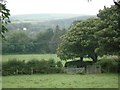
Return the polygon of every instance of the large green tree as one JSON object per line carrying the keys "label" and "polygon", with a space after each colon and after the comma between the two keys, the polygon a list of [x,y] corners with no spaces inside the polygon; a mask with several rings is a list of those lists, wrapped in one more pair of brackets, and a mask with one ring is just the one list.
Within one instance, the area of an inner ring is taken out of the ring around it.
{"label": "large green tree", "polygon": [[62,41],[62,42],[59,46],[57,52],[58,57],[59,57],[64,60],[68,59],[72,59],[80,57],[81,61],[83,60],[83,57],[87,55],[93,59],[93,61],[97,61],[97,53],[95,51],[98,46],[98,44],[96,36],[94,34],[97,30],[98,32],[97,25],[99,24],[100,20],[96,18],[92,18],[90,19],[85,20],[81,21],[78,21],[73,24],[69,29],[68,33],[61,37]]}

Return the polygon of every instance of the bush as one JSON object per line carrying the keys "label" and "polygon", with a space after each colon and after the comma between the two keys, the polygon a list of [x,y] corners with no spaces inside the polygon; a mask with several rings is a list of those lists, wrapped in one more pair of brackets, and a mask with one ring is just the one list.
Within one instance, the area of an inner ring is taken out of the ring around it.
{"label": "bush", "polygon": [[39,67],[39,63],[40,61],[36,59],[33,59],[31,60],[26,63],[26,68],[30,68],[28,69],[34,68],[38,68]]}
{"label": "bush", "polygon": [[54,59],[49,59],[48,62],[48,67],[56,67],[56,63],[55,63]]}
{"label": "bush", "polygon": [[113,58],[109,59],[111,58],[108,59],[104,58],[102,59],[101,59],[95,64],[100,65],[101,65],[102,69],[102,72],[118,72],[118,59]]}
{"label": "bush", "polygon": [[33,59],[25,63],[26,62],[22,61],[16,59],[12,59],[12,60],[7,61],[9,62],[4,62],[3,64],[3,68],[2,72],[4,76],[7,75],[22,74],[33,74],[40,73],[44,74],[51,73],[61,73],[62,71],[61,66],[62,68],[62,63],[60,62],[55,63],[54,59],[45,60],[43,59],[41,60]]}
{"label": "bush", "polygon": [[8,75],[19,74],[19,71],[22,71],[23,67],[24,69],[25,63],[26,62],[18,60],[14,58],[14,59],[7,61],[9,62],[4,62],[2,65],[2,70],[3,70],[2,74],[4,75]]}
{"label": "bush", "polygon": [[62,62],[60,61],[59,61],[55,64],[57,64],[57,67],[62,68],[63,66]]}

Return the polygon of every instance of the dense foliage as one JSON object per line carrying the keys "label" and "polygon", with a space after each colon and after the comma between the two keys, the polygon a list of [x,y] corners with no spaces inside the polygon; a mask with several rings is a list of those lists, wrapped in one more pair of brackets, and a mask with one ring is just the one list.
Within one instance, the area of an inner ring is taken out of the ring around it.
{"label": "dense foliage", "polygon": [[96,36],[99,38],[99,42],[98,40],[101,49],[107,53],[108,54],[114,54],[118,55],[120,48],[120,25],[119,27],[120,21],[119,23],[120,16],[119,11],[117,7],[118,6],[113,5],[115,6],[111,6],[110,8],[104,7],[104,10],[100,10],[98,15],[98,19],[99,17],[101,21],[99,25],[99,30],[100,31],[96,32]]}
{"label": "dense foliage", "polygon": [[100,20],[96,18],[97,19],[92,18],[90,19],[89,19],[82,21],[74,22],[76,23],[72,25],[69,30],[68,33],[63,36],[62,37],[62,42],[59,47],[58,50],[57,55],[58,53],[58,56],[62,59],[73,59],[79,57],[81,58],[86,56],[87,55],[93,59],[93,61],[96,61],[97,59],[97,52],[96,54],[95,50],[98,46],[97,39],[94,34],[97,30],[98,32],[97,27],[97,23],[101,22],[100,21]]}
{"label": "dense foliage", "polygon": [[33,59],[27,62],[24,61],[26,60],[21,61],[16,59],[12,59],[12,60],[7,61],[9,62],[4,62],[3,65],[2,70],[2,74],[3,76],[10,75],[26,74],[39,74],[37,73],[41,74],[56,73],[61,73],[63,72],[62,67],[63,67],[62,62],[58,61],[59,62],[55,62],[54,59],[45,60],[43,59],[41,60]]}

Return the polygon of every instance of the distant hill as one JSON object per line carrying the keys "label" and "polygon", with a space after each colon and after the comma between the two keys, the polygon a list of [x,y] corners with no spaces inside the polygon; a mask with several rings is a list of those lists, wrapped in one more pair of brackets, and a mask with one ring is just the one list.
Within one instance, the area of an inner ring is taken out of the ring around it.
{"label": "distant hill", "polygon": [[12,23],[7,26],[9,30],[23,30],[23,28],[28,28],[26,29],[33,32],[34,31],[44,31],[48,29],[48,28],[52,28],[54,29],[56,25],[59,25],[61,29],[62,28],[68,28],[74,21],[78,20],[82,20],[90,18],[97,17],[94,15],[85,15],[81,16],[76,14],[30,14],[26,15],[19,15],[11,16],[10,19]]}
{"label": "distant hill", "polygon": [[10,17],[10,20],[15,23],[16,22],[43,22],[57,20],[63,19],[61,20],[66,19],[77,18],[75,17],[80,18],[82,19],[83,18],[84,19],[92,16],[88,15],[85,15],[81,16],[77,14],[27,14],[23,15],[15,15]]}
{"label": "distant hill", "polygon": [[76,17],[80,15],[77,14],[27,14],[23,15],[15,15],[10,17],[11,21],[14,22],[19,22],[17,21],[22,22],[41,22],[53,20],[62,19]]}
{"label": "distant hill", "polygon": [[64,19],[60,19],[56,20],[46,21],[39,24],[44,25],[45,25],[49,26],[54,27],[57,25],[59,25],[61,27],[68,28],[74,21],[83,20],[90,18],[92,18],[97,17],[93,15],[89,15],[87,16],[81,16],[70,18]]}

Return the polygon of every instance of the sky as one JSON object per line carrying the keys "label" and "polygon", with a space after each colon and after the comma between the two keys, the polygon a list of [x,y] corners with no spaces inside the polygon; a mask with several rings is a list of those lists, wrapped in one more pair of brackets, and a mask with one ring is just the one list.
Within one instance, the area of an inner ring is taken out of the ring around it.
{"label": "sky", "polygon": [[29,14],[36,14],[45,13],[43,14],[47,13],[64,14],[72,14],[87,15],[96,15],[98,13],[99,9],[103,9],[105,7],[103,6],[111,7],[109,6],[114,5],[113,0],[93,0],[90,2],[87,1],[89,0],[7,0],[7,8],[11,9],[10,10],[11,15]]}

